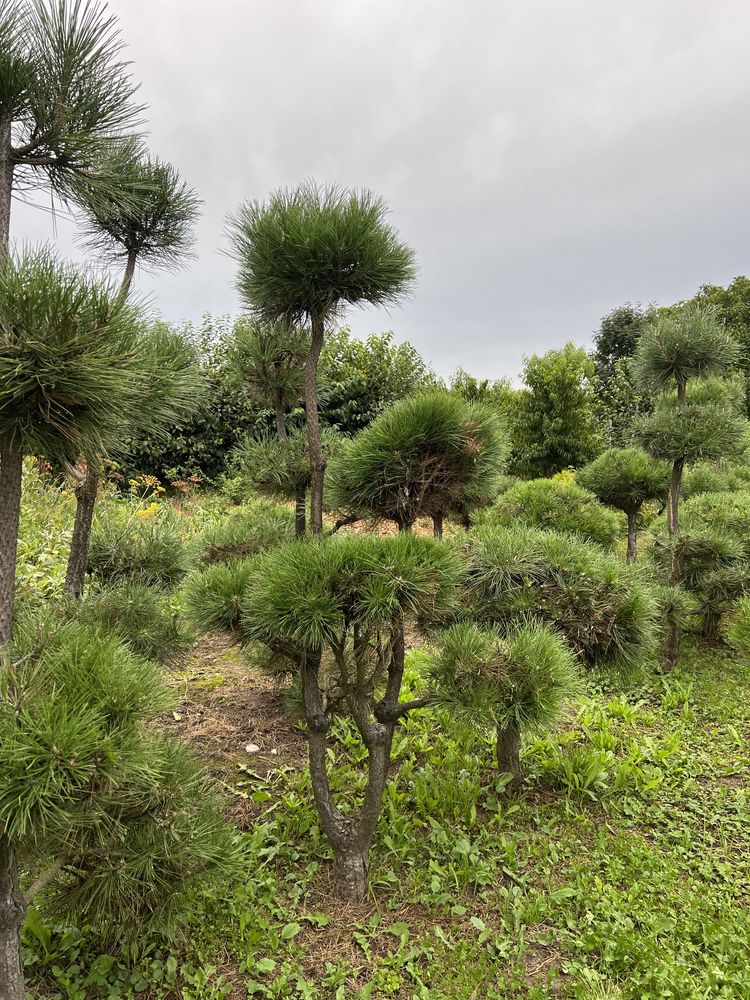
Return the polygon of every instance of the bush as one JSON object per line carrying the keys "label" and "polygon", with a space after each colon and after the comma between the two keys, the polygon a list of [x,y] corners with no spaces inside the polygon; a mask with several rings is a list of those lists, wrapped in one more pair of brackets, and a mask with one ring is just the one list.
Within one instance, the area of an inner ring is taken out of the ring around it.
{"label": "bush", "polygon": [[716,461],[718,462],[700,462],[685,471],[682,484],[682,495],[685,500],[701,494],[710,493],[734,492],[741,490],[750,490],[750,467],[744,464]]}
{"label": "bush", "polygon": [[220,630],[239,631],[241,626],[242,604],[254,567],[254,559],[237,559],[226,562],[218,562],[190,574],[183,585],[182,594],[186,615],[202,633]]}
{"label": "bush", "polygon": [[264,501],[257,501],[231,513],[226,519],[205,529],[195,541],[192,547],[200,563],[205,565],[248,557],[294,538],[294,523],[292,513],[284,506]]}
{"label": "bush", "polygon": [[724,635],[728,644],[745,658],[750,658],[750,596],[743,596],[736,604],[724,627]]}
{"label": "bush", "polygon": [[166,505],[155,503],[146,508],[124,503],[116,506],[110,505],[99,510],[93,526],[89,554],[88,570],[99,579],[109,581],[130,577],[149,585],[173,586],[184,576],[188,566],[188,557],[182,534],[174,514]]}
{"label": "bush", "polygon": [[632,570],[611,554],[574,536],[516,526],[507,528],[483,527],[466,537],[462,544],[469,562],[464,613],[480,622],[510,627],[531,616],[557,628],[565,637],[584,665],[591,667],[629,669],[640,665],[654,648],[656,609],[654,599]]}
{"label": "bush", "polygon": [[572,533],[606,547],[612,547],[624,529],[622,519],[614,512],[601,505],[595,495],[573,482],[557,479],[538,479],[518,483],[505,491],[485,514],[486,523],[502,527],[517,525]]}
{"label": "bush", "polygon": [[117,636],[141,656],[162,662],[189,646],[190,638],[183,626],[167,595],[134,579],[124,578],[101,590],[91,590],[81,599],[71,602],[69,611],[78,621]]}
{"label": "bush", "polygon": [[502,634],[496,626],[481,628],[473,623],[459,623],[444,634],[438,654],[433,659],[430,673],[436,695],[440,702],[470,725],[493,727],[496,731],[496,752],[499,769],[511,774],[514,786],[518,787],[523,779],[519,756],[521,735],[546,728],[558,719],[568,698],[577,692],[579,686],[574,656],[564,637],[547,626],[529,621]]}

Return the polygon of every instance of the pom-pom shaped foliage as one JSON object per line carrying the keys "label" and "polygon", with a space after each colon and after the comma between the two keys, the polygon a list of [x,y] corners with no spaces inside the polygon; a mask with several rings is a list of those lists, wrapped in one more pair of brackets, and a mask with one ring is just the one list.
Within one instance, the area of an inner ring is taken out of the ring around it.
{"label": "pom-pom shaped foliage", "polygon": [[136,508],[123,513],[110,507],[101,510],[94,521],[88,559],[88,571],[101,580],[110,581],[128,577],[137,579],[146,584],[170,586],[178,582],[188,569],[187,549],[180,529],[169,509],[165,505],[153,514],[148,509]]}
{"label": "pom-pom shaped foliage", "polygon": [[222,562],[250,556],[292,539],[295,535],[292,514],[283,506],[265,501],[258,501],[233,511],[222,521],[205,529],[197,539],[194,545],[199,561],[204,564]]}
{"label": "pom-pom shaped foliage", "polygon": [[504,634],[495,626],[482,628],[473,623],[461,623],[448,630],[441,638],[439,650],[431,662],[431,679],[436,698],[470,724],[487,726],[496,729],[498,767],[512,775],[513,785],[519,785],[523,777],[519,756],[521,735],[550,726],[558,719],[566,701],[576,693],[579,687],[574,654],[562,635],[551,628],[531,621],[510,629]]}
{"label": "pom-pom shaped foliage", "polygon": [[280,408],[281,412],[291,409],[299,404],[304,394],[304,367],[309,348],[309,333],[305,330],[294,327],[283,321],[269,323],[243,318],[235,324],[228,346],[230,363],[237,375],[248,389],[253,399],[260,404],[273,409]]}
{"label": "pom-pom shaped foliage", "polygon": [[735,605],[731,614],[725,624],[724,633],[725,638],[729,645],[734,649],[744,658],[750,658],[750,596],[743,596]]}
{"label": "pom-pom shaped foliage", "polygon": [[126,578],[100,590],[90,591],[83,599],[72,602],[70,609],[76,620],[110,634],[115,635],[140,655],[153,660],[164,661],[187,647],[190,640],[168,595],[139,581]]}
{"label": "pom-pom shaped foliage", "polygon": [[707,493],[717,493],[750,490],[750,466],[740,462],[722,461],[711,462],[707,461],[697,463],[686,470],[683,478],[681,491],[684,499]]}
{"label": "pom-pom shaped foliage", "polygon": [[81,453],[96,453],[106,448],[130,407],[137,407],[148,388],[148,365],[142,365],[138,344],[144,329],[137,311],[119,300],[108,282],[91,282],[82,272],[58,262],[53,255],[43,250],[15,261],[9,258],[0,263],[0,437],[14,441],[21,451],[75,460]]}
{"label": "pom-pom shaped foliage", "polygon": [[297,325],[329,314],[343,304],[389,304],[409,290],[415,275],[414,255],[386,220],[387,208],[383,200],[366,190],[350,191],[335,187],[321,187],[310,181],[294,189],[278,189],[265,201],[245,202],[230,219],[228,228],[231,252],[239,264],[237,286],[244,299],[258,316],[271,322],[282,318]]}
{"label": "pom-pom shaped foliage", "polygon": [[605,547],[611,547],[622,532],[621,520],[616,513],[601,505],[593,493],[574,482],[557,479],[538,479],[518,483],[504,492],[487,512],[486,520],[488,524],[504,527],[518,525],[573,533]]}
{"label": "pom-pom shaped foliage", "polygon": [[614,555],[573,536],[521,527],[505,528],[482,527],[464,539],[461,543],[469,562],[463,613],[479,621],[509,627],[530,615],[559,629],[586,667],[626,669],[638,666],[652,650],[655,624],[655,604],[648,591]]}
{"label": "pom-pom shaped foliage", "polygon": [[633,362],[633,371],[637,381],[645,391],[658,392],[673,386],[684,387],[691,378],[720,375],[730,370],[740,359],[740,349],[736,340],[720,319],[717,308],[690,302],[674,314],[657,314],[645,327],[639,339]]}
{"label": "pom-pom shaped foliage", "polygon": [[[245,437],[235,450],[234,460],[240,472],[257,491],[269,496],[293,500],[306,492],[311,482],[311,464],[307,437],[305,429],[293,429],[282,439],[277,436]],[[322,428],[321,433],[321,447],[326,462],[343,442],[342,438],[334,429]]]}
{"label": "pom-pom shaped foliage", "polygon": [[666,463],[656,460],[639,448],[613,448],[607,450],[577,473],[577,480],[580,485],[595,495],[602,503],[628,514],[637,514],[645,502],[656,499],[664,500],[668,492],[670,471]]}
{"label": "pom-pom shaped foliage", "polygon": [[497,477],[502,471],[505,454],[505,438],[496,416],[484,405],[469,403],[457,396],[442,392],[433,392],[398,402],[382,414],[353,440],[338,451],[330,463],[328,478],[331,490],[331,505],[347,516],[374,517],[393,521],[403,529],[409,529],[418,517],[455,513],[463,515],[470,509],[488,503],[495,494]]}
{"label": "pom-pom shaped foliage", "polygon": [[[430,700],[401,701],[407,621],[448,614],[453,604],[462,563],[448,547],[431,539],[403,534],[395,537],[332,538],[322,543],[295,542],[259,557],[244,602],[243,627],[248,637],[265,644],[274,655],[290,662],[299,670],[309,741],[309,755],[313,789],[321,824],[334,850],[334,881],[340,895],[361,900],[367,892],[368,851],[376,828],[388,774],[394,730],[401,717]],[[366,788],[360,809],[342,811],[334,801],[327,771],[332,754],[327,738],[333,704],[321,673],[324,656],[330,660],[332,673],[367,752]]]}
{"label": "pom-pom shaped foliage", "polygon": [[695,402],[688,400],[682,408],[669,405],[669,401],[656,407],[653,412],[641,418],[636,429],[637,437],[645,449],[654,457],[674,463],[679,462],[689,464],[700,461],[716,460],[729,455],[740,454],[744,447],[746,438],[746,421],[732,405],[717,401]]}
{"label": "pom-pom shaped foliage", "polygon": [[254,571],[254,561],[250,559],[234,559],[227,562],[217,562],[188,575],[181,590],[187,616],[201,632],[222,631],[239,631],[241,626],[242,606],[247,588]]}
{"label": "pom-pom shaped foliage", "polygon": [[45,859],[51,867],[29,891],[28,903],[42,884],[46,887],[34,901],[52,914],[98,926],[105,935],[135,942],[150,924],[173,924],[182,892],[216,877],[225,878],[236,868],[236,856],[229,831],[219,817],[208,785],[183,748],[144,735],[144,725],[172,703],[157,668],[111,637],[72,621],[37,646],[35,633],[21,636],[18,660],[0,672],[0,825],[20,862]]}

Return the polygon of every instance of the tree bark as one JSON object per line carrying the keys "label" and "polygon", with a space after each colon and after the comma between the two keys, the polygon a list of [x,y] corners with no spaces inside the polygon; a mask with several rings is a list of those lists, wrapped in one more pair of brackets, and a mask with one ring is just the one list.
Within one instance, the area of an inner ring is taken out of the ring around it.
{"label": "tree bark", "polygon": [[127,257],[126,264],[117,297],[118,301],[122,304],[127,299],[135,272],[135,268],[137,260],[137,254],[135,250],[130,250]]}
{"label": "tree bark", "polygon": [[512,790],[518,790],[523,783],[524,775],[520,759],[520,729],[516,721],[511,721],[503,728],[498,728],[496,736],[496,752],[498,767],[502,772],[511,774],[512,779],[508,787]]}
{"label": "tree bark", "polygon": [[9,254],[11,203],[12,198],[14,163],[12,158],[11,135],[12,120],[9,114],[1,114],[0,119],[0,262]]}
{"label": "tree bark", "polygon": [[306,531],[306,491],[303,489],[298,492],[295,501],[295,533],[297,538],[305,537]]}
{"label": "tree bark", "polygon": [[22,477],[22,461],[23,457],[20,445],[11,439],[6,438],[0,441],[0,657],[11,643],[20,508]]}
{"label": "tree bark", "polygon": [[360,902],[367,898],[368,882],[368,851],[363,851],[355,845],[351,844],[339,849],[334,849],[333,881],[335,893],[339,898],[351,901]]}
{"label": "tree bark", "polygon": [[443,515],[442,511],[433,515],[433,534],[435,538],[443,538]]}
{"label": "tree bark", "polygon": [[627,513],[628,527],[627,557],[627,561],[630,565],[635,562],[637,557],[637,513],[632,511]]}
{"label": "tree bark", "polygon": [[76,598],[81,597],[84,591],[91,533],[98,488],[99,477],[97,467],[92,463],[87,461],[83,478],[75,489],[76,503],[76,513],[66,573],[65,590]]}
{"label": "tree bark", "polygon": [[668,499],[667,516],[668,530],[670,537],[677,536],[679,529],[679,506],[682,480],[684,468],[684,459],[679,459],[673,465]]}
{"label": "tree bark", "polygon": [[322,316],[313,316],[312,321],[312,330],[310,348],[305,367],[305,406],[311,469],[310,510],[310,530],[313,535],[321,535],[323,528],[323,492],[324,476],[326,464],[322,452],[318,409],[317,386],[317,368],[324,340],[324,324]]}
{"label": "tree bark", "polygon": [[[682,573],[682,566],[677,544],[679,529],[679,505],[684,466],[684,459],[677,459],[673,465],[667,507],[667,521],[671,547],[669,583],[676,586],[680,584]],[[674,668],[679,657],[682,629],[680,623],[674,622],[670,624],[664,647],[663,658],[663,668],[667,673]],[[686,404],[686,384],[677,382],[677,410],[683,409]]]}
{"label": "tree bark", "polygon": [[21,951],[21,929],[25,915],[26,903],[19,889],[17,867],[13,850],[6,836],[0,836],[0,1000],[25,1000],[26,995],[24,981]]}
{"label": "tree bark", "polygon": [[280,441],[285,441],[287,438],[286,419],[286,415],[282,399],[280,394],[278,394],[275,403],[275,410],[276,432]]}

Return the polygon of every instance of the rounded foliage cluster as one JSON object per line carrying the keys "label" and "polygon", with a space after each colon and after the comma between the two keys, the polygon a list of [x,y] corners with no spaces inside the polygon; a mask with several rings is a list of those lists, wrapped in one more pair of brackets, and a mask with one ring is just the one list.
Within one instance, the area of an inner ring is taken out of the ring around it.
{"label": "rounded foliage cluster", "polygon": [[291,512],[281,505],[262,501],[248,504],[231,512],[225,519],[205,529],[195,541],[193,546],[199,562],[204,565],[248,557],[286,541],[292,540],[294,536],[294,526]]}
{"label": "rounded foliage cluster", "polygon": [[484,519],[487,524],[502,527],[518,525],[573,533],[605,547],[612,547],[623,530],[620,516],[600,504],[593,493],[574,482],[560,479],[538,479],[518,483],[503,492],[487,512]]}
{"label": "rounded foliage cluster", "polygon": [[[293,500],[310,486],[311,468],[307,433],[305,428],[290,430],[284,440],[272,434],[245,437],[234,451],[233,460],[240,474],[253,488],[267,495]],[[328,460],[342,440],[339,434],[331,428],[321,428],[321,442],[324,458]]]}
{"label": "rounded foliage cluster", "polygon": [[750,489],[750,467],[742,462],[720,461],[712,462],[706,461],[697,463],[685,471],[682,482],[681,495],[685,499],[707,493],[713,493],[732,492]]}
{"label": "rounded foliage cluster", "polygon": [[653,648],[656,610],[652,596],[631,571],[613,555],[574,536],[517,526],[504,528],[482,527],[461,541],[469,564],[463,609],[466,616],[485,623],[495,623],[506,628],[530,615],[560,630],[586,667],[628,668],[640,665]]}
{"label": "rounded foliage cluster", "polygon": [[234,559],[224,562],[216,562],[189,574],[185,580],[181,591],[185,612],[190,620],[201,632],[222,631],[239,631],[241,624],[242,603],[254,569],[254,559]]}
{"label": "rounded foliage cluster", "polygon": [[654,457],[671,462],[681,461],[688,463],[716,460],[732,454],[740,454],[746,445],[747,423],[732,404],[716,400],[689,400],[683,407],[676,407],[668,400],[656,407],[653,412],[641,418],[636,427],[636,435],[642,446]]}
{"label": "rounded foliage cluster", "polygon": [[639,448],[613,448],[607,450],[577,473],[578,484],[593,493],[602,503],[630,514],[637,513],[646,501],[654,499],[664,500],[668,492],[670,471],[666,463],[656,460]]}
{"label": "rounded foliage cluster", "polygon": [[137,579],[146,584],[172,586],[180,580],[188,569],[188,557],[184,539],[174,516],[164,504],[156,516],[140,516],[144,511],[134,508],[122,513],[107,507],[99,509],[92,529],[87,570],[101,580],[110,581],[128,577]]}
{"label": "rounded foliage cluster", "polygon": [[242,317],[234,324],[228,345],[228,355],[230,364],[256,402],[272,409],[278,406],[285,410],[291,409],[298,405],[304,394],[304,370],[309,347],[309,333],[303,329],[295,328],[284,322],[264,323]]}
{"label": "rounded foliage cluster", "polygon": [[728,644],[745,658],[750,658],[750,596],[744,596],[737,601],[725,625],[724,635]]}

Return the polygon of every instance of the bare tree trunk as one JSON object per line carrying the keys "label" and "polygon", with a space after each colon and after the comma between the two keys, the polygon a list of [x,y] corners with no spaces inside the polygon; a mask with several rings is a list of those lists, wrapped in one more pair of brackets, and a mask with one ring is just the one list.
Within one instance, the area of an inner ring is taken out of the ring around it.
{"label": "bare tree trunk", "polygon": [[21,929],[25,915],[26,903],[19,889],[17,867],[13,850],[7,838],[0,835],[0,1000],[25,1000],[26,995],[24,981],[21,952]]}
{"label": "bare tree trunk", "polygon": [[433,534],[435,538],[443,538],[443,515],[442,511],[433,515]]}
{"label": "bare tree trunk", "polygon": [[281,396],[279,393],[276,399],[275,408],[276,433],[280,441],[284,441],[287,439],[286,416]]}
{"label": "bare tree trunk", "polygon": [[504,728],[498,728],[496,736],[496,752],[498,767],[500,771],[511,774],[512,779],[508,787],[514,791],[521,787],[524,777],[522,766],[520,760],[520,729],[517,723],[513,721],[508,723]]}
{"label": "bare tree trunk", "polygon": [[[679,505],[684,466],[684,459],[678,459],[673,465],[668,498],[667,513],[668,530],[671,546],[671,557],[669,579],[670,585],[679,585],[682,577],[682,565],[677,543],[679,531]],[[674,622],[670,624],[664,647],[663,668],[667,672],[673,669],[679,657],[682,629],[680,623]],[[684,383],[677,383],[677,410],[683,409],[686,403],[686,387]]]}
{"label": "bare tree trunk", "polygon": [[295,533],[298,538],[304,537],[306,533],[306,492],[303,488],[297,494],[295,501]]}
{"label": "bare tree trunk", "polygon": [[627,557],[627,561],[630,565],[635,562],[637,557],[637,514],[631,511],[627,513],[628,527]]}
{"label": "bare tree trunk", "polygon": [[668,530],[670,537],[677,536],[679,529],[679,506],[682,480],[684,468],[684,461],[681,458],[674,463],[671,477],[667,509],[667,516]]}
{"label": "bare tree trunk", "polygon": [[14,163],[12,159],[11,132],[12,118],[7,113],[0,116],[0,262],[9,254],[11,203],[12,198]]}
{"label": "bare tree trunk", "polygon": [[310,511],[310,530],[313,535],[321,535],[323,528],[323,488],[326,463],[322,451],[318,409],[317,386],[317,373],[318,363],[324,340],[324,324],[322,316],[315,316],[312,321],[312,331],[310,347],[305,370],[305,402],[307,429],[311,468]]}
{"label": "bare tree trunk", "polygon": [[8,438],[0,440],[0,659],[11,642],[20,508],[22,477],[22,452],[19,444]]}
{"label": "bare tree trunk", "polygon": [[86,461],[84,476],[75,489],[76,503],[76,513],[66,573],[65,590],[77,598],[82,596],[84,589],[91,534],[99,480],[98,470],[92,462]]}
{"label": "bare tree trunk", "polygon": [[128,253],[126,264],[117,297],[121,303],[127,299],[134,275],[137,259],[137,253],[131,249]]}

